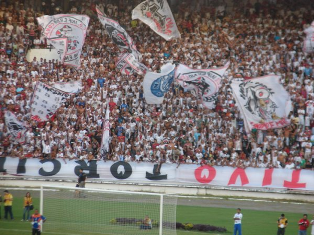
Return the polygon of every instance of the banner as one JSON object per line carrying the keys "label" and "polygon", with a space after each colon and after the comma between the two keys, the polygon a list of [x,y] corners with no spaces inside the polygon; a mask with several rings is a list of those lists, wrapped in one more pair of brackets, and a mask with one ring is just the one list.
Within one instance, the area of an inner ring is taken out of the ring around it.
{"label": "banner", "polygon": [[304,40],[303,51],[309,53],[314,52],[314,20],[311,24],[311,26],[304,30],[304,32],[306,35],[305,39]]}
{"label": "banner", "polygon": [[138,19],[142,21],[150,27],[155,32],[166,40],[170,40],[174,38],[180,38],[180,32],[179,32],[175,21],[170,8],[166,0],[146,0],[138,5],[137,7],[133,9],[132,14],[132,19]]}
{"label": "banner", "polygon": [[156,182],[181,183],[200,185],[223,186],[221,187],[234,186],[246,188],[251,187],[293,189],[314,191],[314,171],[306,170],[295,170],[276,168],[269,169],[265,168],[234,168],[226,166],[202,166],[194,164],[181,164],[178,168],[178,164],[163,164],[157,167],[157,163],[148,163],[144,162],[140,163],[135,162],[111,161],[99,161],[67,160],[66,164],[62,159],[45,159],[43,160],[31,158],[23,159],[7,157],[5,158],[0,158],[0,172],[6,171],[9,175],[14,175],[38,177],[45,179],[59,177],[76,180],[79,173],[79,169],[82,168],[89,178],[112,181],[147,182]]}
{"label": "banner", "polygon": [[110,115],[110,111],[109,108],[107,108],[106,113],[103,129],[102,141],[101,142],[100,153],[101,157],[104,157],[106,153],[110,152],[109,151],[110,133],[110,123],[109,119]]}
{"label": "banner", "polygon": [[118,58],[118,60],[116,64],[116,67],[122,74],[126,75],[130,75],[134,73],[135,72],[140,75],[141,75],[145,74],[148,69],[145,65],[137,61],[133,54],[125,53],[126,54],[121,54]]}
{"label": "banner", "polygon": [[80,57],[82,49],[84,43],[89,22],[90,18],[86,15],[64,14],[55,15],[51,16],[46,15],[41,17],[38,17],[37,20],[42,29],[43,34],[48,38],[66,38],[68,39],[66,52],[64,62],[65,65],[70,65],[76,67],[80,67]]}
{"label": "banner", "polygon": [[291,109],[291,103],[289,94],[280,83],[280,77],[275,75],[270,75],[243,81],[232,81],[231,86],[233,90],[233,95],[244,118],[245,127],[248,132],[254,128],[264,130],[277,128],[281,128],[290,124],[290,122],[287,117]]}
{"label": "banner", "polygon": [[59,60],[62,64],[64,63],[64,59],[67,51],[68,45],[68,39],[66,38],[47,38],[47,45],[51,45],[56,49],[59,56]]}
{"label": "banner", "polygon": [[58,89],[49,86],[43,83],[39,82],[38,82],[34,91],[32,100],[31,105],[31,118],[35,120],[40,122],[42,121],[46,121],[50,119],[65,100],[71,96],[71,93],[69,93],[63,92]]}
{"label": "banner", "polygon": [[221,82],[221,79],[226,70],[229,66],[229,61],[224,67],[213,69],[193,69],[186,66],[181,63],[177,68],[175,76],[178,83],[186,90],[191,91],[194,95],[200,99],[205,107],[211,109],[215,107],[215,101],[216,101]]}
{"label": "banner", "polygon": [[151,72],[147,72],[144,78],[143,85],[145,99],[148,104],[162,104],[164,98],[164,94],[169,91],[171,85],[174,79],[174,74],[175,66],[170,63],[167,64],[161,67],[161,72],[159,73]]}
{"label": "banner", "polygon": [[58,82],[53,85],[53,87],[60,90],[64,92],[71,93],[78,93],[83,88],[82,86],[82,82],[80,81],[73,81],[69,82]]}
{"label": "banner", "polygon": [[5,119],[5,124],[9,133],[10,133],[10,140],[14,142],[15,143],[24,143],[25,141],[25,133],[27,130],[27,129],[23,121],[20,121],[15,115],[15,114],[9,111],[5,111],[4,117]]}
{"label": "banner", "polygon": [[136,46],[133,41],[132,39],[125,30],[125,29],[121,27],[119,23],[109,18],[105,17],[104,13],[103,13],[96,7],[97,14],[100,21],[106,30],[113,42],[118,46],[121,51],[122,52],[127,52],[133,54],[137,61],[141,59],[141,54],[137,51]]}

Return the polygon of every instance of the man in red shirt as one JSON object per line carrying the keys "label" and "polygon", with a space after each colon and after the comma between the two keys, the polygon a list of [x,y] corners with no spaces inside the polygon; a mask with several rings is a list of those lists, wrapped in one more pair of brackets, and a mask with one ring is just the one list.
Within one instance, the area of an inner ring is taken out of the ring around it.
{"label": "man in red shirt", "polygon": [[298,235],[306,235],[307,228],[309,227],[309,220],[307,220],[307,214],[304,214],[302,219],[300,219],[298,223],[299,225],[299,231]]}

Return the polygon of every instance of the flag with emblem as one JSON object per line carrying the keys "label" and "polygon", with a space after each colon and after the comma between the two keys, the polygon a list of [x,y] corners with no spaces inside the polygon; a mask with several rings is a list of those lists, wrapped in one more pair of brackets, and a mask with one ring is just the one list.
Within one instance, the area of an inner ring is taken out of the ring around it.
{"label": "flag with emblem", "polygon": [[145,74],[148,69],[145,65],[141,63],[135,58],[133,54],[128,53],[124,53],[119,56],[116,63],[116,67],[122,74],[126,75],[130,75],[134,73],[141,75]]}
{"label": "flag with emblem", "polygon": [[149,104],[161,104],[163,101],[165,93],[168,92],[174,80],[175,66],[170,63],[167,64],[161,67],[161,72],[159,73],[151,72],[147,72],[144,78],[143,85],[144,94],[146,102]]}
{"label": "flag with emblem", "polygon": [[56,50],[59,56],[59,60],[63,65],[65,57],[67,51],[68,43],[68,39],[66,38],[47,38],[47,45],[52,45]]}
{"label": "flag with emblem", "polygon": [[221,85],[221,81],[222,77],[229,66],[229,62],[224,66],[219,68],[203,69],[192,69],[185,65],[181,64],[177,67],[175,78],[176,77],[177,83],[187,91],[191,91],[192,94],[200,99],[204,107],[211,109],[215,107],[215,102],[217,99],[218,91]]}
{"label": "flag with emblem", "polygon": [[82,48],[84,43],[89,22],[90,18],[86,15],[66,14],[55,15],[51,16],[45,15],[37,18],[38,23],[42,28],[42,32],[46,38],[67,38],[67,46],[65,55],[64,60],[64,64],[76,67],[80,67],[80,59]]}
{"label": "flag with emblem", "polygon": [[290,124],[290,120],[288,119],[288,115],[291,110],[291,103],[290,96],[280,82],[280,77],[275,75],[269,75],[260,77],[243,81],[238,81],[232,80],[231,87],[233,91],[233,96],[243,117],[246,130],[249,131],[253,129],[259,129],[264,130],[284,127]]}
{"label": "flag with emblem", "polygon": [[15,114],[10,111],[5,111],[4,117],[5,119],[5,124],[9,133],[10,133],[10,139],[15,143],[24,143],[25,141],[25,133],[27,130],[26,126],[21,118],[16,117]]}
{"label": "flag with emblem", "polygon": [[100,21],[106,30],[109,36],[112,40],[119,48],[122,53],[126,52],[129,53],[133,54],[136,59],[139,60],[141,59],[141,55],[137,50],[136,46],[133,41],[132,39],[125,30],[125,29],[121,27],[119,23],[105,16],[99,9],[100,8],[96,8],[96,9],[98,16],[99,21]]}
{"label": "flag with emblem", "polygon": [[180,32],[179,32],[175,21],[170,8],[166,0],[146,0],[133,9],[132,14],[132,19],[139,19],[150,27],[155,32],[166,40],[170,40],[174,38],[180,38]]}

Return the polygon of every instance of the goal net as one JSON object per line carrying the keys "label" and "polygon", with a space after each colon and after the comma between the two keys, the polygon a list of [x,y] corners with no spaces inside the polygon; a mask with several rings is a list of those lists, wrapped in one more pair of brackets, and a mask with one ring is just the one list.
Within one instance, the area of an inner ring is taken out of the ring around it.
{"label": "goal net", "polygon": [[47,186],[41,186],[40,209],[40,213],[48,219],[43,226],[43,232],[81,235],[100,234],[125,234],[132,235],[149,234],[153,235],[162,234],[171,235],[176,234],[176,212],[177,198],[174,196],[161,194],[121,191],[109,191],[109,190]]}

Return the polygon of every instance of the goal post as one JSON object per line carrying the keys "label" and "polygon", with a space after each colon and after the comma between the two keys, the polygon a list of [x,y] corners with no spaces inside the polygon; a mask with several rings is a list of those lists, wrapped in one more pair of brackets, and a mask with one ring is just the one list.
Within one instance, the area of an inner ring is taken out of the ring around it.
{"label": "goal post", "polygon": [[51,233],[82,234],[86,235],[97,234],[119,234],[138,235],[142,234],[163,235],[176,235],[176,215],[177,197],[173,195],[140,192],[120,191],[97,189],[56,186],[55,186],[41,186],[40,199],[40,213],[48,219],[43,226],[43,231]]}

